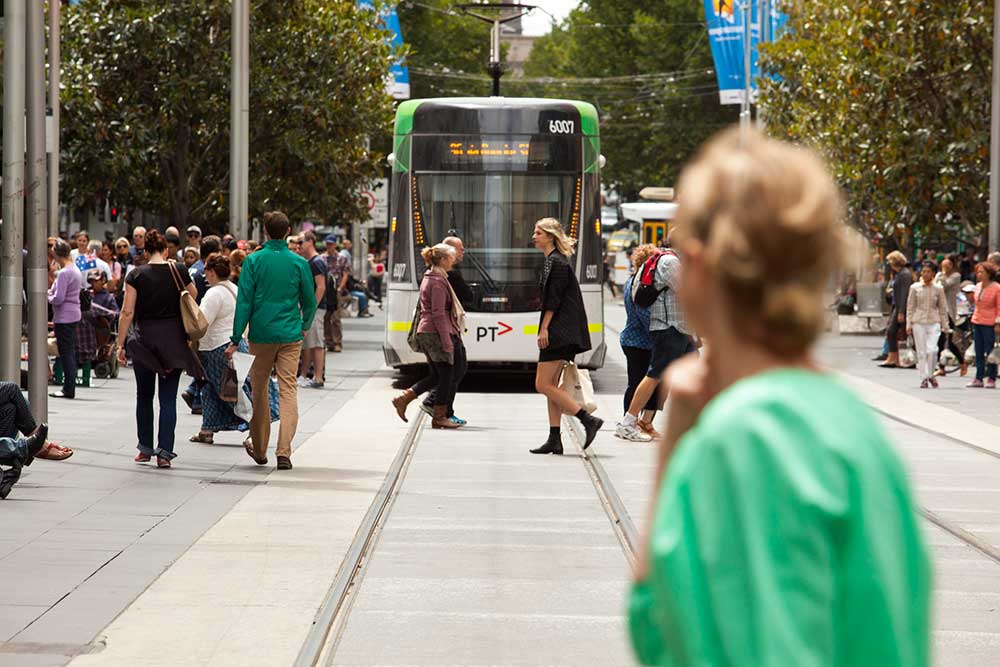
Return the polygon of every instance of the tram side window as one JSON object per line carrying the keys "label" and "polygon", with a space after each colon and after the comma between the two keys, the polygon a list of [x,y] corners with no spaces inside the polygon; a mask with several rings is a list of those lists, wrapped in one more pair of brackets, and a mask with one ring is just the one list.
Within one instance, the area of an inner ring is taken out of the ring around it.
{"label": "tram side window", "polygon": [[393,174],[392,195],[393,213],[390,223],[389,269],[391,282],[410,282],[413,276],[411,242],[413,232],[410,224],[408,186],[408,178],[406,174]]}

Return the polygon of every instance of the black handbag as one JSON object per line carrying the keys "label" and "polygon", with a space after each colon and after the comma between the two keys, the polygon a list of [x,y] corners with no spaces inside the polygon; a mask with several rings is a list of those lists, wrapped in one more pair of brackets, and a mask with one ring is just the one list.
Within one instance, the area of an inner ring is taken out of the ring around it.
{"label": "black handbag", "polygon": [[407,343],[412,351],[418,353],[423,353],[423,350],[420,345],[417,336],[417,329],[420,321],[422,309],[419,300],[418,301],[415,308],[413,317],[407,339]]}
{"label": "black handbag", "polygon": [[234,403],[238,402],[239,392],[239,384],[236,372],[231,362],[222,371],[220,382],[220,399],[225,402]]}

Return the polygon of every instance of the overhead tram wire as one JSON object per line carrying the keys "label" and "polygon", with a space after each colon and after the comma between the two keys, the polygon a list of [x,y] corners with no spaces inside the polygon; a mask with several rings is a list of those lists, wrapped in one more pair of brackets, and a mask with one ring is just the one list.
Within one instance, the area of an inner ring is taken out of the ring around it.
{"label": "overhead tram wire", "polygon": [[[707,67],[681,71],[602,77],[521,77],[517,79],[510,79],[526,83],[547,84],[559,84],[565,82],[592,85],[621,84],[667,80],[679,80],[701,76],[715,75],[715,69]],[[440,69],[433,69],[411,66],[411,73],[428,76],[483,81],[491,81],[488,76],[456,70]]]}

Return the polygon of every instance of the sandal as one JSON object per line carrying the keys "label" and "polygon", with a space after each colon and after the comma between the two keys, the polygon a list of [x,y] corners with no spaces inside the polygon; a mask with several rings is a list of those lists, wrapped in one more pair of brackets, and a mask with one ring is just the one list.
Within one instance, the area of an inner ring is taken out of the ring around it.
{"label": "sandal", "polygon": [[259,465],[266,465],[268,462],[266,455],[262,458],[258,458],[254,450],[252,439],[251,437],[247,437],[244,441],[244,446],[245,450],[250,457]]}
{"label": "sandal", "polygon": [[72,456],[74,452],[72,449],[64,447],[53,441],[48,441],[43,446],[39,453],[35,455],[35,458],[50,460],[64,460]]}
{"label": "sandal", "polygon": [[200,432],[188,438],[190,442],[209,444],[214,444],[214,434]]}

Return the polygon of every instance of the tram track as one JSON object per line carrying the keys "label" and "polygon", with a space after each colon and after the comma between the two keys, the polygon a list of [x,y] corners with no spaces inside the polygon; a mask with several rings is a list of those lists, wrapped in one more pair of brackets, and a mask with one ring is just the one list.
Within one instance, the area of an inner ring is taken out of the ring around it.
{"label": "tram track", "polygon": [[411,425],[407,432],[379,490],[376,494],[349,548],[339,571],[324,600],[295,662],[295,667],[312,667],[331,664],[361,582],[378,540],[402,484],[425,425],[426,415],[419,409],[411,420]]}
{"label": "tram track", "polygon": [[566,419],[571,437],[579,452],[581,458],[609,520],[630,565],[634,570],[640,543],[639,533],[624,502],[619,494],[596,453],[583,448],[584,435],[579,425],[571,420]]}
{"label": "tram track", "polygon": [[[919,511],[925,519],[996,563],[1000,566],[1000,550],[978,536],[923,505],[919,505]],[[943,432],[899,417],[869,404],[870,409],[884,418],[929,435],[936,438],[962,446],[978,453],[986,455],[996,459],[1000,459],[1000,454],[991,450]]]}

